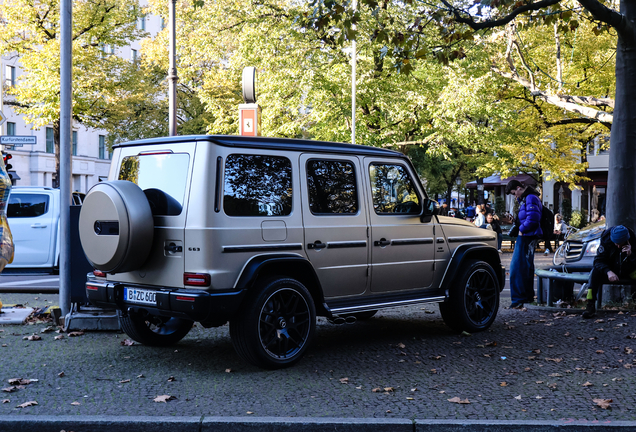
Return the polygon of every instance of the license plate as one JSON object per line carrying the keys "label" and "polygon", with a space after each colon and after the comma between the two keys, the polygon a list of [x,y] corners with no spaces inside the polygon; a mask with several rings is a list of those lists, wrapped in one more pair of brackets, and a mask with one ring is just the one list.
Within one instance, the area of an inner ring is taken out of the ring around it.
{"label": "license plate", "polygon": [[124,288],[124,299],[126,302],[133,303],[151,305],[156,305],[156,292],[148,290],[131,288]]}

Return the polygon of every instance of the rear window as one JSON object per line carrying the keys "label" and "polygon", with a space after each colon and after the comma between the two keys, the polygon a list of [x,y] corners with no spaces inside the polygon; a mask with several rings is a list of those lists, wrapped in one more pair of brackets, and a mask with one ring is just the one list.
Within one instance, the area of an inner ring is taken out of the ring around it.
{"label": "rear window", "polygon": [[144,191],[149,202],[153,215],[162,216],[180,215],[185,197],[186,184],[190,155],[183,153],[171,154],[143,154],[125,157],[122,161],[120,168],[118,179],[130,181],[136,184]]}
{"label": "rear window", "polygon": [[37,217],[43,215],[48,212],[49,206],[49,195],[45,194],[26,194],[12,193],[10,197],[7,208],[7,217],[20,218]]}

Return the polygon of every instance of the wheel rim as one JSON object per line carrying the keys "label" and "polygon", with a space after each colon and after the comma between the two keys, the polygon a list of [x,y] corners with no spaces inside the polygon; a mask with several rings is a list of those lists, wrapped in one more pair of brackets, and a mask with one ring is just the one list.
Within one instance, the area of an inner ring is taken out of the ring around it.
{"label": "wheel rim", "polygon": [[498,292],[496,283],[490,272],[483,269],[479,269],[471,274],[466,284],[465,293],[465,305],[468,318],[477,326],[481,326],[487,324],[497,311],[498,299]]}
{"label": "wheel rim", "polygon": [[292,358],[300,352],[306,344],[311,325],[309,305],[303,296],[294,289],[284,288],[275,292],[265,301],[260,313],[258,331],[261,344],[266,353],[273,358],[283,360]]}

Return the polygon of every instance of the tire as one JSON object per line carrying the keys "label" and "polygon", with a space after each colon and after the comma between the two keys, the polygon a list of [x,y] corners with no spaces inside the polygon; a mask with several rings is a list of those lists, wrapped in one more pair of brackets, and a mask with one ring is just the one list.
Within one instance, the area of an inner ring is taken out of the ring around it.
{"label": "tire", "polygon": [[150,205],[143,191],[134,183],[127,181],[113,181],[99,183],[92,187],[86,196],[80,212],[79,223],[79,233],[81,245],[88,260],[94,268],[109,273],[121,273],[136,270],[144,264],[149,255],[153,241],[154,223]]}
{"label": "tire", "polygon": [[455,331],[465,331],[470,333],[483,331],[489,328],[496,318],[499,306],[499,286],[496,275],[491,266],[487,262],[471,260],[465,264],[466,269],[454,280],[449,292],[449,297],[444,303],[440,303],[440,312],[445,323]]}
{"label": "tire", "polygon": [[355,320],[362,321],[367,320],[375,316],[378,311],[376,310],[370,310],[372,311],[368,311],[351,314],[357,319]]}
{"label": "tire", "polygon": [[247,298],[238,314],[230,322],[230,333],[233,345],[239,356],[246,361],[256,366],[268,369],[276,369],[288,367],[296,363],[302,358],[311,342],[315,329],[316,314],[313,300],[307,289],[296,280],[287,278],[272,278],[256,285],[251,296]]}
{"label": "tire", "polygon": [[154,346],[167,346],[174,345],[186,336],[193,326],[193,321],[179,318],[173,318],[150,315],[143,315],[140,313],[129,313],[125,315],[119,312],[119,322],[122,330],[132,339],[145,345]]}

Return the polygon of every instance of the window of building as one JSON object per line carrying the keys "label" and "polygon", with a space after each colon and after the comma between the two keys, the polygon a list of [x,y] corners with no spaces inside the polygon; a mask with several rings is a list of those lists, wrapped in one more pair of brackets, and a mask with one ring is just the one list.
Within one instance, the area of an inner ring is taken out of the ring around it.
{"label": "window of building", "polygon": [[16,123],[12,122],[7,122],[7,135],[11,135],[10,136],[16,135]]}
{"label": "window of building", "polygon": [[166,26],[165,19],[164,17],[161,17],[161,30],[165,29]]}
{"label": "window of building", "polygon": [[225,213],[230,216],[285,216],[291,214],[292,206],[292,172],[290,159],[282,157],[255,155],[229,155],[226,160],[225,169],[224,199],[223,206]]}
{"label": "window of building", "polygon": [[77,156],[77,149],[78,135],[77,131],[72,131],[72,154],[73,156]]}
{"label": "window of building", "polygon": [[46,127],[46,152],[49,153],[55,153],[55,152],[54,132],[53,128]]}
{"label": "window of building", "polygon": [[138,29],[142,30],[146,30],[146,17],[144,16],[140,16],[137,21],[137,25]]}
{"label": "window of building", "polygon": [[390,164],[370,164],[370,170],[371,184],[374,209],[377,214],[419,214],[421,210],[420,202],[413,182],[409,176],[406,168],[400,165]]}
{"label": "window of building", "polygon": [[135,49],[131,49],[131,59],[134,63],[135,62],[138,60],[138,51]]}
{"label": "window of building", "polygon": [[10,87],[14,87],[16,82],[16,70],[15,66],[5,65],[5,86]]}
{"label": "window of building", "polygon": [[99,135],[99,139],[98,156],[101,159],[106,159],[107,157],[107,153],[105,142],[105,136],[103,135]]}
{"label": "window of building", "polygon": [[358,211],[358,205],[355,172],[353,164],[348,161],[320,160],[310,160],[307,164],[307,182],[309,194],[309,206],[312,213],[320,215],[337,214],[356,214]]}

